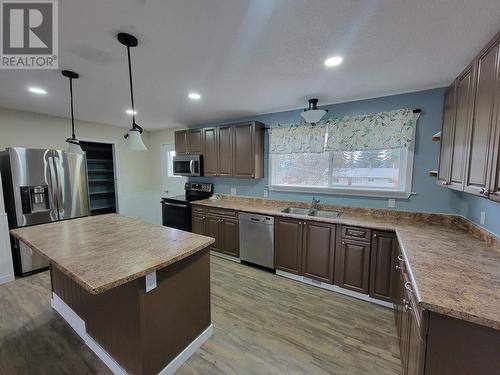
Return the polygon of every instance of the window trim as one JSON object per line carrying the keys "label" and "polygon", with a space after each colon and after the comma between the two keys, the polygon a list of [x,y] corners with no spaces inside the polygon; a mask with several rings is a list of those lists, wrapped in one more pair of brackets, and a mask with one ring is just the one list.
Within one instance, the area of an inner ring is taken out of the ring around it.
{"label": "window trim", "polygon": [[[273,171],[272,162],[272,154],[268,154],[268,190],[275,191],[298,193],[317,193],[334,195],[355,196],[385,198],[394,198],[407,199],[412,195],[417,194],[412,192],[412,182],[414,162],[414,148],[415,142],[414,140],[408,149],[406,165],[405,186],[405,190],[370,188],[355,188],[333,187],[319,187],[311,186],[289,185],[273,185],[272,182]],[[333,171],[329,170],[329,174],[330,182]]]}

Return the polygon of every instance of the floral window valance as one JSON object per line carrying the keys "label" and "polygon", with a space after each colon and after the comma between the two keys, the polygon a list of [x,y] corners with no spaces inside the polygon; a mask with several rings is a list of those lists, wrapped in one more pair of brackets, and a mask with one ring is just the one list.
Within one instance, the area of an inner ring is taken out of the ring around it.
{"label": "floral window valance", "polygon": [[314,127],[308,124],[297,124],[289,126],[283,126],[272,128],[270,135],[270,153],[278,154],[287,153],[319,153],[327,151],[352,151],[403,148],[408,148],[413,142],[416,119],[411,109],[402,109],[392,111],[356,116],[337,118],[321,121]]}
{"label": "floral window valance", "polygon": [[295,124],[287,126],[283,126],[275,127],[270,129],[270,152],[276,154],[303,153],[320,153],[324,152],[326,131],[326,123],[320,123],[313,127],[313,126],[303,123],[305,124]]}

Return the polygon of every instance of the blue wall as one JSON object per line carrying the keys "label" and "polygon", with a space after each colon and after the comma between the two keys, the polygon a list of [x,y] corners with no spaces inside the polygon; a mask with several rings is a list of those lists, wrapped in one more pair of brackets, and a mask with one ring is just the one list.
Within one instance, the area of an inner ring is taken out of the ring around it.
{"label": "blue wall", "polygon": [[[412,211],[446,213],[463,215],[478,223],[481,211],[486,210],[486,228],[495,233],[500,234],[499,204],[448,189],[443,188],[436,185],[436,178],[428,175],[428,170],[436,170],[439,156],[439,143],[431,140],[432,135],[441,130],[443,98],[444,88],[436,89],[324,106],[320,108],[328,108],[329,112],[324,118],[363,114],[405,108],[422,108],[423,112],[418,122],[417,129],[412,190],[416,194],[407,199],[396,199],[396,209]],[[360,207],[387,208],[387,198],[374,198],[352,197],[336,195],[296,193],[269,191],[269,198],[305,201],[310,201],[313,195],[320,198],[323,203],[346,205]],[[214,183],[216,193],[230,193],[230,188],[235,186],[238,195],[262,197],[268,183],[268,142],[266,133],[265,152],[265,177],[260,180],[251,180],[216,178],[198,178],[197,180]],[[202,126],[252,120],[257,120],[271,127],[279,123],[289,123],[302,121],[299,110],[267,114],[243,118],[231,119],[215,123],[197,125]]]}
{"label": "blue wall", "polygon": [[480,225],[480,220],[481,212],[485,212],[485,224],[481,226],[500,237],[500,203],[489,200],[485,198],[479,197],[466,193],[462,193],[462,215],[472,221]]}

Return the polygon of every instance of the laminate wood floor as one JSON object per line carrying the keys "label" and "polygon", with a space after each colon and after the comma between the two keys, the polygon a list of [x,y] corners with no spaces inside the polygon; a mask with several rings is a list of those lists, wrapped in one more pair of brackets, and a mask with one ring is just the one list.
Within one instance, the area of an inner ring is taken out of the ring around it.
{"label": "laminate wood floor", "polygon": [[[268,272],[211,256],[213,336],[177,371],[179,375],[237,374],[401,374],[399,352],[392,310],[280,277]],[[111,374],[105,365],[92,353],[72,330],[50,307],[50,275],[46,272],[0,286],[0,374]]]}

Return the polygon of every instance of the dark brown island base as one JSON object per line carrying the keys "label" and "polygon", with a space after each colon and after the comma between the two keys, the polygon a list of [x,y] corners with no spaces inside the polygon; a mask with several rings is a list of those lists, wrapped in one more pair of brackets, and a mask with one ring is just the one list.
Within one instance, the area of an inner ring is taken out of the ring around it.
{"label": "dark brown island base", "polygon": [[210,337],[212,330],[210,307],[210,271],[209,246],[214,242],[211,238],[169,228],[151,225],[115,214],[84,218],[13,230],[11,233],[50,261],[52,292],[52,306],[82,338],[89,348],[116,374],[172,374]]}

